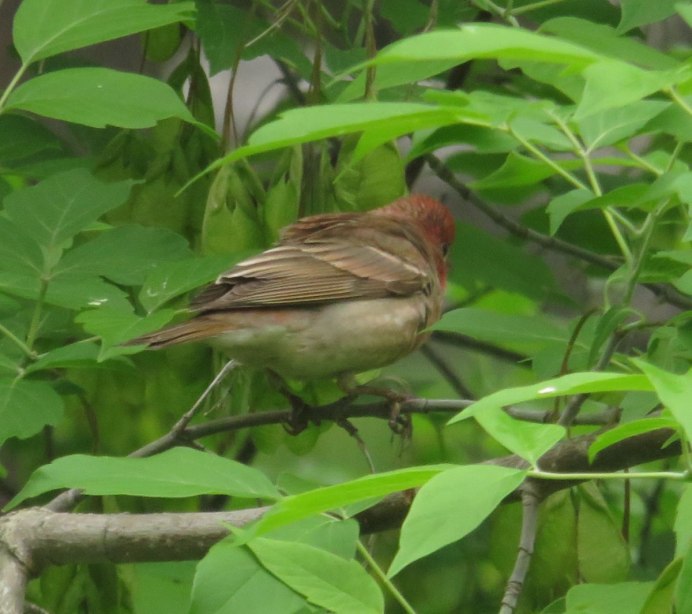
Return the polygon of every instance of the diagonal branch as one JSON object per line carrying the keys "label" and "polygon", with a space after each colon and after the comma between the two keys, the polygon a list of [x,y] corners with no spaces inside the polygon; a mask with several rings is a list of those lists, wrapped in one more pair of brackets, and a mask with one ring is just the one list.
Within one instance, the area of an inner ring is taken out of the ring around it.
{"label": "diagonal branch", "polygon": [[[432,154],[428,154],[425,158],[432,170],[446,183],[468,202],[493,220],[498,225],[517,237],[530,241],[550,250],[571,255],[585,262],[599,267],[609,271],[615,271],[621,266],[619,262],[611,258],[595,253],[563,240],[540,233],[519,223],[503,214],[478,197],[464,184],[455,175],[439,158]],[[684,309],[692,309],[692,298],[679,292],[669,285],[658,283],[643,283],[642,285],[650,290],[653,294],[671,304]]]}

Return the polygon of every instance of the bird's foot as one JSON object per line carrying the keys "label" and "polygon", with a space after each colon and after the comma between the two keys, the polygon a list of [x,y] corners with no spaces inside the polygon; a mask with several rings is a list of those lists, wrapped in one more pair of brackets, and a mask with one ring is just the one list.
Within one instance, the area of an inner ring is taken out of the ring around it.
{"label": "bird's foot", "polygon": [[402,404],[411,399],[413,395],[389,388],[370,384],[361,385],[356,384],[352,377],[343,377],[338,380],[339,385],[347,394],[351,399],[360,395],[367,395],[379,397],[384,399],[388,402],[390,410],[388,421],[389,426],[393,433],[408,438],[412,435],[412,423],[409,415],[401,413]]}

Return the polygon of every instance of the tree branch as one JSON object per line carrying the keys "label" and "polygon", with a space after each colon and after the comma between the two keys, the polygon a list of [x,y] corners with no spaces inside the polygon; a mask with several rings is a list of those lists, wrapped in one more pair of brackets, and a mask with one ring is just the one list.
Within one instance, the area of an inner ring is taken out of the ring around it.
{"label": "tree branch", "polygon": [[[0,519],[0,586],[4,591],[0,614],[20,614],[24,589],[29,575],[39,573],[44,566],[54,564],[104,562],[114,563],[195,559],[201,557],[214,543],[228,534],[224,523],[242,526],[262,516],[268,508],[258,507],[238,511],[222,512],[144,514],[80,514],[55,512],[46,508],[31,508],[12,513]],[[615,471],[680,454],[679,442],[664,447],[674,432],[669,429],[660,429],[621,441],[600,452],[590,464],[587,453],[595,434],[561,442],[541,458],[540,467],[546,471],[567,473]],[[376,505],[356,515],[363,534],[399,527],[413,499],[412,490],[387,497]],[[576,485],[574,480],[543,480],[532,478],[506,499],[506,503],[516,500],[526,488],[531,488],[532,495],[538,502],[553,492]],[[526,467],[526,461],[513,455],[487,462],[510,467]]]}
{"label": "tree branch", "polygon": [[521,496],[523,507],[522,525],[517,555],[512,573],[507,583],[500,610],[500,614],[512,614],[516,609],[530,565],[534,549],[537,532],[537,526],[539,499],[533,491],[531,483],[527,483],[522,489]]}

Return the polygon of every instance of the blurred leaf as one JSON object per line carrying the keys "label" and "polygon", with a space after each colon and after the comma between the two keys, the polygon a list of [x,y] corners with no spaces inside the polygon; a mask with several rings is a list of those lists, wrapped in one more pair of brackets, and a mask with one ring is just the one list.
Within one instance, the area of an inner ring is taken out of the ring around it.
{"label": "blurred leaf", "polygon": [[[577,534],[577,544],[579,571],[585,582],[602,583],[611,583],[620,582],[627,578],[630,566],[629,547],[622,535],[621,528],[612,516],[602,495],[592,482],[578,487],[580,493]],[[603,556],[604,551],[609,556]]]}
{"label": "blurred leaf", "polygon": [[125,285],[141,285],[149,274],[156,270],[158,266],[191,258],[192,253],[183,237],[167,229],[128,225],[103,232],[93,239],[67,252],[60,262],[54,273],[58,280],[62,274],[73,275],[101,275],[117,283]]}
{"label": "blurred leaf", "polygon": [[619,33],[624,33],[636,27],[653,23],[663,20],[675,13],[675,5],[678,0],[658,0],[654,3],[647,0],[622,0],[621,5],[622,15],[620,23],[617,29]]}
{"label": "blurred leaf", "polygon": [[214,454],[183,447],[177,447],[148,458],[123,458],[80,455],[64,456],[36,470],[23,488],[8,505],[9,510],[27,499],[59,488],[79,488],[92,495],[120,495],[179,498],[205,494],[224,494],[235,497],[276,499],[280,494],[265,475],[258,470]]}
{"label": "blurred leaf", "polygon": [[0,162],[5,166],[11,166],[13,162],[46,151],[60,152],[63,148],[62,143],[51,131],[31,118],[21,115],[5,114],[0,116]]}
{"label": "blurred leaf", "polygon": [[440,321],[431,326],[429,330],[436,330],[449,331],[464,334],[480,340],[503,345],[526,345],[539,348],[550,342],[566,342],[568,338],[568,331],[562,326],[542,315],[529,316],[495,313],[481,308],[465,308],[455,309],[444,314]]}
{"label": "blurred leaf", "polygon": [[584,393],[638,390],[650,390],[654,389],[648,378],[641,375],[598,372],[585,372],[583,373],[573,373],[539,383],[520,387],[503,389],[489,395],[477,401],[451,419],[449,424],[474,416],[488,410],[496,409],[535,399],[540,399]]}
{"label": "blurred leaf", "polygon": [[677,507],[674,528],[676,539],[676,544],[675,553],[676,557],[681,557],[690,551],[690,547],[692,547],[692,484],[686,483],[683,488]]}
{"label": "blurred leaf", "polygon": [[574,117],[576,121],[581,121],[588,116],[617,107],[624,107],[684,79],[686,74],[679,70],[657,71],[647,71],[626,63],[613,60],[603,60],[588,67],[583,71],[586,81],[583,95],[577,107]]}
{"label": "blurred leaf", "polygon": [[264,238],[257,205],[247,186],[236,169],[231,164],[221,168],[215,177],[207,198],[202,229],[202,248],[205,254],[227,254],[245,250],[257,250],[264,247]]}
{"label": "blurred leaf", "polygon": [[677,612],[689,612],[692,608],[692,548],[688,548],[682,560],[682,566],[678,576],[675,593],[675,604]]}
{"label": "blurred leaf", "polygon": [[668,429],[676,430],[679,425],[676,421],[669,418],[661,418],[651,417],[622,424],[610,429],[599,435],[589,447],[588,454],[591,463],[600,451],[628,438],[645,433],[665,428]]}
{"label": "blurred leaf", "polygon": [[95,67],[71,68],[43,74],[25,82],[14,90],[8,98],[6,109],[21,109],[51,118],[98,128],[110,126],[135,129],[152,127],[160,120],[175,117],[202,127],[193,117],[182,101],[167,84],[147,76]]}
{"label": "blurred leaf", "polygon": [[299,203],[298,187],[293,182],[285,180],[281,180],[269,189],[263,209],[264,222],[266,226],[268,234],[268,239],[273,243],[278,240],[281,229],[298,219]]}
{"label": "blurred leaf", "polygon": [[[490,465],[470,465],[452,468],[435,476],[419,490],[401,529],[400,547],[388,571],[390,577],[396,574],[407,565],[441,548],[462,538],[478,526],[497,506],[504,498],[521,484],[526,475],[526,471]],[[449,513],[455,510],[464,513]]]}
{"label": "blurred leaf", "polygon": [[676,558],[660,573],[643,607],[639,614],[659,614],[663,612],[672,612],[674,607],[673,602],[676,584],[682,564],[682,558]]}
{"label": "blurred leaf", "polygon": [[621,36],[616,29],[594,18],[590,14],[587,19],[570,16],[565,14],[547,21],[540,26],[540,31],[556,35],[561,39],[570,41],[584,46],[599,54],[630,62],[634,61],[638,64],[648,68],[659,69],[673,68],[679,64],[674,58],[632,37]]}
{"label": "blurred leaf", "polygon": [[356,560],[346,560],[341,557],[307,544],[262,538],[255,538],[246,543],[248,547],[266,569],[295,591],[303,595],[312,604],[338,614],[359,612],[368,613],[384,612],[384,601],[382,593],[375,581]]}
{"label": "blurred leaf", "polygon": [[304,518],[327,511],[338,509],[355,502],[372,499],[374,504],[376,499],[391,493],[420,486],[434,476],[447,469],[450,465],[433,465],[407,468],[374,475],[369,475],[344,483],[320,488],[282,499],[253,526],[253,535],[261,535],[275,529]]}
{"label": "blurred leaf", "polygon": [[582,584],[572,587],[567,594],[566,599],[567,612],[595,614],[613,614],[617,612],[639,612],[643,606],[649,592],[653,586],[653,582],[625,582],[614,584]]}
{"label": "blurred leaf", "polygon": [[692,438],[692,415],[689,410],[689,404],[692,397],[692,368],[685,374],[672,373],[639,359],[632,360],[648,378],[662,402],[671,412],[677,421],[682,425],[688,439]]}
{"label": "blurred leaf", "polygon": [[172,4],[152,5],[142,0],[41,0],[23,0],[15,16],[13,30],[14,43],[25,65],[73,49],[87,46],[172,23],[194,18],[194,2],[177,2]]}
{"label": "blurred leaf", "polygon": [[22,379],[11,379],[1,378],[0,383],[0,445],[10,438],[15,437],[23,439],[30,437],[41,431],[47,425],[55,425],[63,418],[63,400],[47,382]]}
{"label": "blurred leaf", "polygon": [[188,604],[192,586],[192,580],[195,569],[195,563],[191,561],[177,561],[173,562],[140,563],[129,566],[126,578],[133,578],[128,584],[133,606],[134,614],[145,614],[159,610],[164,611],[168,614],[188,614],[189,608]]}
{"label": "blurred leaf", "polygon": [[230,537],[214,545],[198,564],[193,586],[189,614],[235,614],[241,612],[250,614],[264,612],[275,614],[292,614],[305,611],[305,600],[264,569],[255,557],[245,549],[234,544]]}

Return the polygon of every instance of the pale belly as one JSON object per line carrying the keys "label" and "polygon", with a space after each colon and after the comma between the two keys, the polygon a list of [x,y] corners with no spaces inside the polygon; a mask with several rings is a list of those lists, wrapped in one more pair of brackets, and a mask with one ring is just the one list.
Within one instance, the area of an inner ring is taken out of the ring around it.
{"label": "pale belly", "polygon": [[344,373],[356,373],[384,366],[393,362],[415,349],[420,341],[419,331],[424,327],[425,319],[424,303],[421,297],[407,297],[341,302],[316,309],[293,310],[284,313],[255,311],[253,320],[262,325],[237,329],[221,334],[210,340],[213,345],[244,364],[268,368],[287,378],[312,379],[331,377]]}

